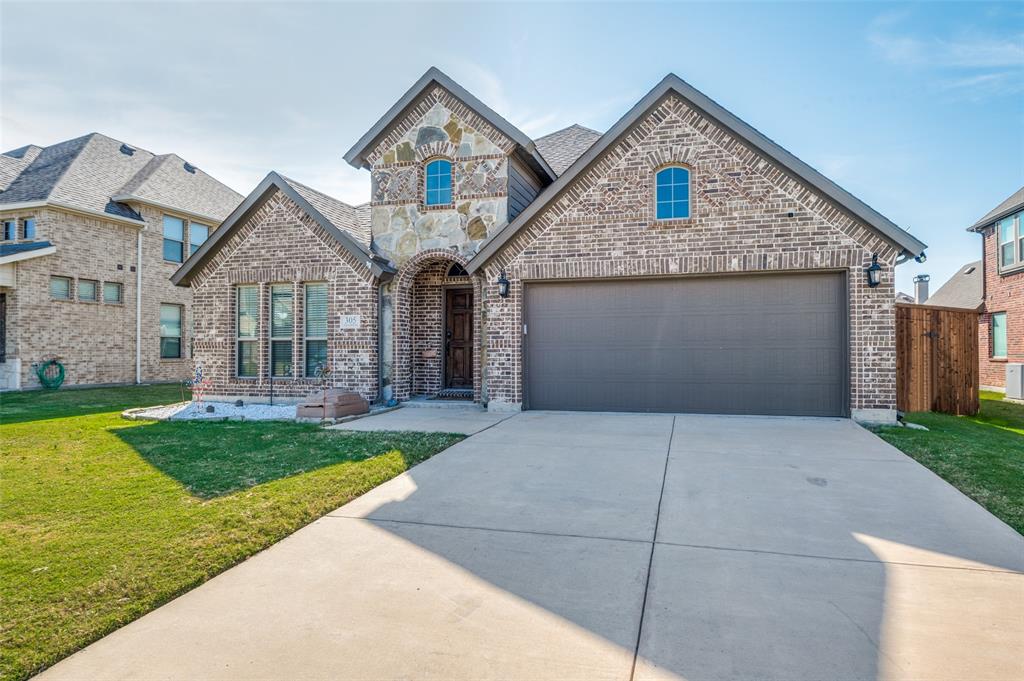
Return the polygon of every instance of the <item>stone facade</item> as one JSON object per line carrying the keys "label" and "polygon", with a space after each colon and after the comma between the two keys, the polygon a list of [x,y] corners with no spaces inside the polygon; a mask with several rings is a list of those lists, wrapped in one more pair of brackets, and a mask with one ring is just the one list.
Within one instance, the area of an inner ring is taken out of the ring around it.
{"label": "stone facade", "polygon": [[[275,400],[294,402],[311,394],[322,385],[317,378],[304,376],[304,283],[328,283],[328,363],[333,371],[329,386],[358,393],[371,402],[378,399],[378,284],[362,262],[358,261],[302,209],[278,190],[221,245],[214,258],[204,265],[191,284],[195,302],[195,360],[211,383],[207,393],[214,398],[268,401],[273,393]],[[292,284],[294,292],[294,320],[292,377],[269,379],[270,345],[267,332],[270,311],[269,292],[273,284]],[[245,284],[258,284],[261,310],[257,335],[260,345],[258,378],[238,378],[236,368],[236,288]],[[357,328],[341,328],[341,315],[358,315]]]}
{"label": "stone facade", "polygon": [[[894,247],[869,228],[829,202],[676,97],[668,97],[587,172],[579,177],[484,266],[485,282],[494,282],[503,268],[512,283],[509,298],[500,299],[494,286],[486,286],[486,393],[492,407],[518,408],[523,402],[522,367],[522,306],[524,281],[550,279],[682,276],[752,272],[823,270],[848,272],[850,357],[850,405],[854,415],[887,419],[895,416]],[[691,219],[654,221],[654,173],[667,164],[683,164],[691,170]],[[883,267],[881,285],[868,288],[863,270],[876,252]]]}
{"label": "stone facade", "polygon": [[[998,267],[995,227],[991,226],[981,232],[983,240],[984,304],[979,320],[980,384],[985,388],[1005,389],[1005,371],[1007,362],[1024,362],[1024,271],[1018,271],[1008,274],[1000,274]],[[1005,312],[1007,323],[1007,359],[992,359],[991,320],[992,313]]]}
{"label": "stone facade", "polygon": [[[441,87],[433,87],[420,100],[367,157],[371,165],[371,230],[376,249],[400,266],[422,250],[451,249],[465,256],[472,256],[486,238],[508,220],[508,158],[515,146],[510,140]],[[436,157],[452,161],[452,204],[424,206],[425,164]]]}
{"label": "stone facade", "polygon": [[[19,387],[26,389],[40,387],[33,365],[56,356],[66,368],[65,385],[135,383],[137,271],[137,239],[141,229],[135,225],[50,207],[23,211],[1,211],[0,219],[36,219],[36,241],[49,241],[56,246],[56,253],[16,263],[16,286],[0,289],[7,295],[7,357],[20,363]],[[179,381],[189,376],[192,367],[189,352],[190,339],[191,291],[174,286],[168,279],[178,265],[163,261],[162,211],[144,206],[137,206],[147,225],[142,231],[142,329],[141,382]],[[160,303],[183,306],[181,359],[160,359]],[[57,300],[50,296],[50,276],[71,278],[71,300]],[[78,283],[83,280],[96,282],[98,302],[78,299]],[[123,292],[119,303],[103,302],[103,283],[119,283]],[[188,239],[188,222],[186,218],[186,244]]]}

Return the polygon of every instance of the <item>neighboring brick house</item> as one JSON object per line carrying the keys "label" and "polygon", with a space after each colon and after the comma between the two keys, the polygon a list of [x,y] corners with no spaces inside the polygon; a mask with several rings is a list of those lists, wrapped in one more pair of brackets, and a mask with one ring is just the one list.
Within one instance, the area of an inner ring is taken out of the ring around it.
{"label": "neighboring brick house", "polygon": [[968,229],[982,235],[983,301],[979,324],[980,380],[983,389],[1005,390],[1006,363],[1024,363],[1024,187],[1022,187]]}
{"label": "neighboring brick house", "polygon": [[190,374],[191,292],[173,285],[169,278],[191,251],[198,247],[243,197],[174,154],[158,155],[95,133],[43,148],[33,145],[0,154],[0,312],[0,389],[38,388],[35,365],[55,356],[66,367],[66,386],[181,380]]}
{"label": "neighboring brick house", "polygon": [[494,409],[569,409],[829,415],[895,420],[894,266],[925,251],[920,242],[675,76],[668,76],[604,134],[576,125],[533,141],[437,69],[430,69],[345,155],[351,165],[371,171],[371,203],[353,208],[272,172],[173,279],[194,289],[196,308],[196,362],[202,363],[214,395],[266,399],[271,391],[292,400],[312,391],[320,365],[333,369],[329,382],[377,401],[427,396],[472,398]]}

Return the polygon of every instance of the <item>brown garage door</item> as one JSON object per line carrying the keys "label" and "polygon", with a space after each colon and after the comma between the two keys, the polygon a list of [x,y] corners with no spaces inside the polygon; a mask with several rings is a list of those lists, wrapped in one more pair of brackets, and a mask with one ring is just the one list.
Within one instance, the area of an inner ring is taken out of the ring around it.
{"label": "brown garage door", "polygon": [[725,414],[846,415],[846,301],[844,276],[836,273],[817,273],[647,280],[542,283],[527,284],[525,304],[526,333],[525,400],[529,409],[721,413]]}

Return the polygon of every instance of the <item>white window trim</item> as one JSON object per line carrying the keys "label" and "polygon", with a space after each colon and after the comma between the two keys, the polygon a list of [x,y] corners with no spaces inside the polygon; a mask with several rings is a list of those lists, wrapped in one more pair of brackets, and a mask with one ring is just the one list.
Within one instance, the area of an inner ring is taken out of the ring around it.
{"label": "white window trim", "polygon": [[[178,309],[179,321],[179,336],[165,336],[161,328],[159,329],[161,344],[160,354],[159,359],[163,361],[172,361],[184,359],[184,340],[185,312],[184,305],[173,303],[168,303],[160,302],[160,308],[167,307],[175,307]],[[162,340],[165,338],[178,338],[178,355],[175,357],[164,357],[162,351]],[[160,325],[162,328],[162,321]]]}
{"label": "white window trim", "polygon": [[[1022,257],[1022,249],[1024,249],[1024,210],[1014,215],[1008,216],[1002,220],[997,221],[994,227],[996,254],[997,272],[1002,273],[1015,272],[1024,268],[1024,257]],[[1008,219],[1012,220],[1012,224],[1010,236],[1010,241],[1002,242],[1001,223]],[[1011,264],[1003,264],[1002,249],[1006,244],[1012,244],[1013,258]]]}
{"label": "white window trim", "polygon": [[[1003,360],[1007,359],[1009,350],[1008,345],[1009,338],[1008,331],[1008,317],[1005,311],[995,312],[990,315],[989,331],[990,341],[990,359]],[[1005,354],[999,355],[995,354],[995,318],[1000,316],[1003,320],[1003,331],[1006,336],[1006,342],[1004,342],[1005,350]]]}

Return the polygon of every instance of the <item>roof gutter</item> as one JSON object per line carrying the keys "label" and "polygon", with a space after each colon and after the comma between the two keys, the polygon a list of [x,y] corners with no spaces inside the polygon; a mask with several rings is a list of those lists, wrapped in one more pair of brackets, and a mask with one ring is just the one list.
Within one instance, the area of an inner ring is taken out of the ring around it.
{"label": "roof gutter", "polygon": [[195,219],[202,222],[209,222],[214,226],[219,225],[223,219],[212,216],[182,209],[162,203],[130,194],[121,194],[111,197],[111,200],[120,203],[137,203],[150,206],[176,214],[185,216],[191,219]]}
{"label": "roof gutter", "polygon": [[89,217],[96,217],[111,221],[128,224],[144,230],[146,222],[112,214],[97,210],[78,207],[55,201],[45,200],[41,201],[34,201],[4,204],[0,204],[0,212],[11,211],[16,211],[39,208],[54,208]]}
{"label": "roof gutter", "polygon": [[967,229],[967,231],[974,232],[979,232],[991,226],[1005,218],[1018,212],[1024,209],[1024,203],[1020,203],[1012,206],[1005,210],[982,222],[977,223]]}

